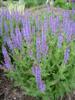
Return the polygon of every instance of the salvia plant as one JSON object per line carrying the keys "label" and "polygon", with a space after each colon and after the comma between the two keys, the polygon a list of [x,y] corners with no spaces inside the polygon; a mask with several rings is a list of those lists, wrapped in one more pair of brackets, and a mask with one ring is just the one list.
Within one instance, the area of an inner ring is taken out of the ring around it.
{"label": "salvia plant", "polygon": [[2,10],[0,14],[0,67],[5,66],[3,67],[7,69],[7,74],[6,72],[7,77],[14,80],[14,84],[15,86],[19,86],[24,90],[26,95],[29,95],[35,97],[39,100],[56,100],[60,97],[63,97],[63,95],[69,93],[73,90],[75,89],[75,42],[74,38],[75,32],[75,24],[74,20],[70,17],[70,13],[67,11],[64,12],[62,16],[56,16],[48,11],[49,14],[47,14],[43,16],[31,16],[31,14],[30,12],[26,12],[23,14],[21,14],[17,11],[10,12],[7,10]]}

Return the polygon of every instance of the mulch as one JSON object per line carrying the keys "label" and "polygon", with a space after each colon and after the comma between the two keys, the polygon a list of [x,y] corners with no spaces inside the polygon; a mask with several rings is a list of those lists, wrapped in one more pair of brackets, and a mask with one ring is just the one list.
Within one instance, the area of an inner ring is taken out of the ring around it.
{"label": "mulch", "polygon": [[0,100],[35,100],[35,98],[28,96],[26,96],[23,90],[19,87],[14,87],[13,83],[14,85],[14,83],[11,79],[9,80],[5,75],[4,69],[0,68]]}

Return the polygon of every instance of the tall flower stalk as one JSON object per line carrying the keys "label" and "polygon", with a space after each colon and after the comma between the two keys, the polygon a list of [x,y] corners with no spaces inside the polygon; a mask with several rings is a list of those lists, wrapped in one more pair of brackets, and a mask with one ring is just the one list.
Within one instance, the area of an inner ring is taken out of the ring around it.
{"label": "tall flower stalk", "polygon": [[58,45],[57,43],[59,49],[60,47],[61,49],[63,41],[63,37],[61,33],[58,37]]}
{"label": "tall flower stalk", "polygon": [[8,69],[10,69],[12,65],[11,64],[11,60],[5,47],[4,46],[3,44],[2,46],[2,51],[4,59],[4,66]]}
{"label": "tall flower stalk", "polygon": [[40,36],[37,36],[36,39],[36,57],[38,62],[40,63],[41,59],[41,40]]}
{"label": "tall flower stalk", "polygon": [[64,55],[64,62],[66,65],[69,59],[70,53],[70,49],[71,48],[67,47],[65,52]]}
{"label": "tall flower stalk", "polygon": [[32,68],[32,72],[34,75],[36,80],[37,86],[41,92],[44,92],[45,90],[45,85],[41,78],[41,70],[39,66],[33,66]]}
{"label": "tall flower stalk", "polygon": [[42,56],[45,57],[46,57],[48,51],[48,47],[46,38],[46,34],[44,32],[42,28],[42,39],[41,48]]}

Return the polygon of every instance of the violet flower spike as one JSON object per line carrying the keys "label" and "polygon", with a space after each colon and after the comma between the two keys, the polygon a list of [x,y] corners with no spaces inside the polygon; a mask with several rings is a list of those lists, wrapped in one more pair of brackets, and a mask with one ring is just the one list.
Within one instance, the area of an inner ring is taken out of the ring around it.
{"label": "violet flower spike", "polygon": [[58,45],[57,43],[59,49],[60,47],[61,49],[63,41],[63,37],[61,33],[58,37]]}
{"label": "violet flower spike", "polygon": [[41,29],[40,28],[39,22],[40,24],[39,17],[37,15],[35,19],[37,30]]}
{"label": "violet flower spike", "polygon": [[5,47],[3,45],[2,47],[2,51],[4,58],[4,64],[7,69],[10,69],[11,67],[11,61],[7,51]]}
{"label": "violet flower spike", "polygon": [[70,51],[70,49],[69,48],[66,48],[66,50],[64,54],[64,62],[66,65],[69,59]]}
{"label": "violet flower spike", "polygon": [[36,79],[36,83],[39,83],[41,80],[41,71],[39,66],[33,66],[32,68],[32,72],[34,75]]}
{"label": "violet flower spike", "polygon": [[37,61],[40,62],[41,58],[41,43],[40,36],[37,36],[36,41],[36,53]]}
{"label": "violet flower spike", "polygon": [[32,68],[32,72],[36,79],[37,86],[40,91],[43,92],[45,91],[45,85],[41,78],[41,71],[39,66],[33,66]]}
{"label": "violet flower spike", "polygon": [[7,43],[8,46],[10,50],[13,50],[14,48],[12,42],[10,38],[8,38]]}
{"label": "violet flower spike", "polygon": [[53,16],[50,16],[50,22],[49,22],[51,30],[52,30],[53,34],[55,34],[57,30],[57,28],[59,24],[59,17],[54,18]]}
{"label": "violet flower spike", "polygon": [[15,34],[13,33],[11,33],[12,42],[13,46],[13,48],[18,48],[18,45]]}
{"label": "violet flower spike", "polygon": [[43,29],[44,33],[47,33],[48,29],[48,19],[46,17],[44,18]]}
{"label": "violet flower spike", "polygon": [[30,41],[30,37],[29,28],[29,24],[30,23],[26,22],[25,33],[26,31],[26,36],[28,43]]}
{"label": "violet flower spike", "polygon": [[2,26],[3,20],[1,16],[0,23],[0,36],[2,36],[2,30],[3,32]]}
{"label": "violet flower spike", "polygon": [[15,34],[11,32],[11,36],[12,40],[13,48],[16,48],[21,49],[22,43],[22,35],[19,29],[20,28],[16,28],[15,30]]}
{"label": "violet flower spike", "polygon": [[45,57],[46,56],[48,51],[48,47],[46,41],[46,35],[43,31],[43,28],[42,30],[42,41],[41,45],[42,55]]}
{"label": "violet flower spike", "polygon": [[40,81],[37,85],[39,89],[41,92],[45,92],[46,87],[43,81]]}
{"label": "violet flower spike", "polygon": [[13,24],[11,19],[10,22],[10,33],[13,33],[14,31],[14,29]]}
{"label": "violet flower spike", "polygon": [[6,13],[7,20],[10,20],[11,18],[11,16],[9,10],[7,10]]}
{"label": "violet flower spike", "polygon": [[29,26],[28,22],[26,22],[25,25],[25,27],[23,27],[22,31],[24,38],[26,41],[27,45],[30,45],[31,43],[31,39]]}
{"label": "violet flower spike", "polygon": [[8,33],[9,29],[8,31],[8,26],[5,20],[4,24],[4,28],[6,33]]}
{"label": "violet flower spike", "polygon": [[21,47],[22,43],[22,35],[18,27],[15,29],[16,36],[16,40],[19,47]]}

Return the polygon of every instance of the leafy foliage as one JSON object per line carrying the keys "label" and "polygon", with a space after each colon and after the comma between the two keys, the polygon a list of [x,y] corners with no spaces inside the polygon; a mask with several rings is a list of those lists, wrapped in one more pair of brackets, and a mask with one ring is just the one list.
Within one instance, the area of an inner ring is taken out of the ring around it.
{"label": "leafy foliage", "polygon": [[69,60],[67,64],[64,64],[64,59],[63,61],[64,55],[64,53],[67,46],[67,44],[65,44],[65,40],[62,46],[62,48],[58,48],[57,45],[57,40],[56,36],[52,36],[50,35],[48,39],[48,44],[49,50],[46,58],[42,58],[42,60],[40,64],[41,70],[42,79],[45,83],[46,87],[46,91],[43,93],[40,92],[37,87],[36,84],[35,78],[33,74],[32,73],[32,67],[36,60],[33,59],[29,57],[28,53],[27,55],[27,51],[26,48],[28,47],[23,47],[22,52],[20,52],[17,50],[15,50],[13,57],[14,61],[14,65],[15,69],[9,72],[8,76],[13,78],[15,81],[15,85],[21,86],[22,89],[24,89],[26,94],[29,95],[36,97],[42,97],[43,100],[49,100],[49,97],[52,100],[57,100],[59,96],[63,96],[66,93],[68,93],[75,88],[75,84],[74,86],[75,80],[75,65],[74,61],[75,55],[74,53],[75,49],[74,45],[75,43],[73,40],[70,44],[68,44],[70,47],[71,53],[70,51],[70,56]]}
{"label": "leafy foliage", "polygon": [[21,86],[22,89],[25,90],[25,94],[30,95],[35,97],[40,96],[41,93],[40,92],[36,86],[35,78],[33,74],[32,73],[32,68],[34,61],[35,60],[31,59],[27,53],[27,48],[28,47],[24,46],[23,45],[22,52],[18,52],[20,51],[17,49],[14,50],[14,53],[12,57],[13,57],[14,63],[15,64],[13,64],[15,69],[10,71],[9,72],[7,75],[9,78],[11,77],[14,79],[15,83],[14,82],[15,86]]}
{"label": "leafy foliage", "polygon": [[[14,5],[14,7],[18,6],[18,9],[20,6],[20,9],[22,9],[26,7],[26,8],[35,7],[41,5],[46,4],[46,0],[18,0],[20,1],[16,0],[8,0],[7,2],[9,3],[7,3],[9,7],[8,6],[9,9],[13,8]],[[55,8],[56,7],[60,7],[66,9],[72,9],[72,3],[70,2],[68,2],[64,0],[55,0],[54,3]],[[0,1],[0,6],[3,5]],[[51,2],[50,0],[49,3]],[[19,5],[19,4],[20,4],[21,5]]]}
{"label": "leafy foliage", "polygon": [[[7,10],[6,12],[2,12],[3,19],[1,23],[2,27],[1,26],[2,32],[0,31],[1,36],[0,39],[0,49],[1,47],[0,54],[0,59],[3,61],[7,61],[9,64],[9,62],[11,58],[11,65],[6,75],[14,80],[14,86],[20,86],[25,92],[25,94],[30,95],[42,100],[50,100],[48,99],[55,100],[56,100],[60,97],[58,96],[62,96],[66,93],[68,93],[75,89],[75,60],[75,40],[74,40],[69,36],[74,35],[74,34],[70,32],[74,32],[75,33],[74,27],[75,23],[70,19],[67,17],[64,18],[64,16],[69,16],[67,15],[69,14],[65,12],[65,15],[61,17],[55,16],[51,14],[46,15],[35,18],[31,17],[31,15],[29,16],[30,13],[26,12],[24,16],[22,16],[17,12],[12,12],[10,16],[10,14]],[[60,28],[59,30],[61,23],[62,24],[64,30],[60,34]],[[2,53],[2,46],[4,47],[4,51],[6,51]],[[64,25],[68,25],[68,28],[66,30],[65,28],[66,26]],[[1,54],[2,56],[4,58],[1,58]],[[3,56],[3,54],[4,54],[6,55]],[[34,30],[31,29],[33,28]],[[68,24],[67,23],[68,20]],[[59,28],[58,26],[59,24]],[[6,50],[5,48],[6,46]]]}
{"label": "leafy foliage", "polygon": [[65,2],[65,0],[55,0],[55,4],[53,5],[63,8],[68,9],[72,9],[72,3],[70,2]]}

